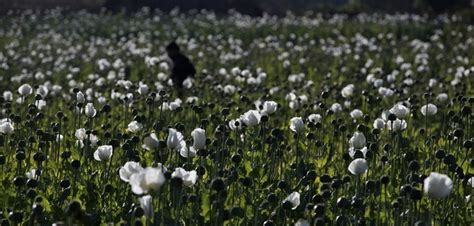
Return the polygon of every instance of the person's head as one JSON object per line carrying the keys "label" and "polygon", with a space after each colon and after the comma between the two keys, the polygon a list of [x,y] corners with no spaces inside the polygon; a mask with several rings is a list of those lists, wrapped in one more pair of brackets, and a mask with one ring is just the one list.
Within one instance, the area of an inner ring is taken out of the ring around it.
{"label": "person's head", "polygon": [[174,42],[169,43],[166,48],[167,53],[169,57],[172,57],[178,54],[179,52],[180,54],[180,49],[178,45],[173,41]]}

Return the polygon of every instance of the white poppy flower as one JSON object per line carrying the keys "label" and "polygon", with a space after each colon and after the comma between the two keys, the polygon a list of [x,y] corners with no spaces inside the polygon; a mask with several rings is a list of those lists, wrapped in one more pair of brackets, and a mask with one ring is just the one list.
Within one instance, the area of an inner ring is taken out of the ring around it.
{"label": "white poppy flower", "polygon": [[260,111],[262,115],[269,115],[274,113],[275,112],[276,112],[278,104],[274,101],[265,101],[262,106],[263,106],[262,110]]}
{"label": "white poppy flower", "polygon": [[379,129],[379,130],[384,128],[385,126],[385,121],[383,119],[379,118],[375,119],[377,120],[374,120],[373,126],[375,129]]}
{"label": "white poppy flower", "polygon": [[389,111],[394,114],[395,114],[398,119],[404,119],[409,113],[409,109],[403,105],[401,104],[395,104]]}
{"label": "white poppy flower", "polygon": [[3,98],[7,101],[12,101],[13,99],[13,93],[10,91],[4,91],[3,96]]}
{"label": "white poppy flower", "polygon": [[283,202],[289,201],[292,205],[292,208],[293,210],[297,208],[300,204],[300,193],[298,192],[292,192]]}
{"label": "white poppy flower", "polygon": [[92,118],[95,117],[95,116],[97,112],[92,103],[87,103],[85,107],[85,113],[88,117]]}
{"label": "white poppy flower", "polygon": [[145,194],[149,192],[151,190],[157,190],[164,184],[166,180],[163,173],[162,169],[159,167],[155,168],[151,167],[148,167],[143,170],[137,173],[131,175],[130,178],[129,182],[132,188],[132,192],[138,195]]}
{"label": "white poppy flower", "polygon": [[85,98],[84,94],[80,91],[77,93],[76,94],[76,99],[77,103],[83,103],[85,102]]}
{"label": "white poppy flower", "polygon": [[26,96],[31,94],[32,92],[32,87],[28,84],[25,84],[21,85],[18,89],[18,93],[23,96]]}
{"label": "white poppy flower", "polygon": [[180,167],[179,167],[175,169],[171,176],[174,178],[179,178],[183,181],[183,185],[190,187],[196,183],[197,179],[198,178],[197,173],[195,170],[187,171],[184,169]]}
{"label": "white poppy flower", "polygon": [[[349,154],[351,158],[354,158],[355,154],[357,150],[358,149],[353,148],[355,147],[350,147],[349,150]],[[362,153],[364,157],[365,157],[368,150],[368,148],[366,147],[364,147],[361,149],[360,150]]]}
{"label": "white poppy flower", "polygon": [[87,137],[86,131],[85,128],[80,128],[78,129],[77,129],[75,133],[75,137],[79,140],[81,140],[81,141],[86,139]]}
{"label": "white poppy flower", "polygon": [[254,126],[259,124],[260,123],[261,115],[258,111],[254,110],[250,110],[240,116],[240,120],[245,124],[248,126]]}
{"label": "white poppy flower", "polygon": [[353,160],[348,167],[348,170],[354,175],[358,175],[366,172],[368,168],[368,164],[366,160],[361,158],[359,158]]}
{"label": "white poppy flower", "polygon": [[436,106],[434,104],[428,103],[430,104],[424,105],[422,106],[420,110],[421,112],[424,116],[431,116],[436,114],[438,110]]}
{"label": "white poppy flower", "polygon": [[155,148],[159,147],[160,142],[155,133],[151,133],[150,135],[144,138],[142,147],[147,150],[151,150]]}
{"label": "white poppy flower", "polygon": [[353,147],[357,149],[361,149],[366,146],[366,139],[363,133],[359,132],[355,132],[352,137],[351,136],[350,143],[351,147]]}
{"label": "white poppy flower", "polygon": [[363,116],[363,112],[361,110],[357,109],[356,109],[352,111],[351,110],[350,114],[353,119],[358,119],[362,117]]}
{"label": "white poppy flower", "polygon": [[177,150],[182,157],[187,158],[191,158],[197,155],[197,150],[192,146],[189,147],[187,146],[185,141],[183,139],[178,146],[177,149]]}
{"label": "white poppy flower", "polygon": [[193,147],[198,150],[201,149],[205,149],[206,143],[206,137],[205,130],[200,128],[195,128],[191,133],[192,138],[193,136]]}
{"label": "white poppy flower", "polygon": [[469,179],[468,180],[468,185],[470,185],[473,189],[474,187],[474,176],[473,176]]}
{"label": "white poppy flower", "polygon": [[407,128],[407,124],[405,120],[396,119],[395,121],[387,121],[386,124],[386,128],[389,130],[398,131],[402,131],[406,129]]}
{"label": "white poppy flower", "polygon": [[234,120],[230,120],[228,124],[230,129],[233,130],[240,129],[242,125],[242,123],[240,119],[236,119]]}
{"label": "white poppy flower", "polygon": [[312,114],[308,116],[308,121],[314,124],[319,123],[321,122],[322,118],[323,117],[319,114]]}
{"label": "white poppy flower", "polygon": [[442,93],[440,94],[436,97],[436,100],[441,103],[445,103],[448,99],[448,95],[446,93]]}
{"label": "white poppy flower", "polygon": [[41,95],[43,98],[46,97],[49,92],[48,88],[46,86],[42,85],[40,85],[36,90],[36,94]]}
{"label": "white poppy flower", "polygon": [[181,141],[184,139],[182,134],[175,129],[173,128],[169,128],[168,131],[169,133],[167,139],[167,147],[171,149],[173,149],[177,148]]}
{"label": "white poppy flower", "polygon": [[143,124],[136,121],[133,121],[129,123],[127,127],[127,131],[134,133],[137,133],[143,129]]}
{"label": "white poppy flower", "polygon": [[3,134],[12,134],[14,131],[14,126],[13,122],[12,122],[7,119],[4,119],[0,120],[0,133]]}
{"label": "white poppy flower", "polygon": [[111,159],[113,152],[113,147],[110,145],[102,145],[101,147],[100,145],[94,153],[94,159],[98,161],[107,161]]}
{"label": "white poppy flower", "polygon": [[439,199],[447,197],[450,193],[453,187],[453,181],[446,175],[434,172],[432,172],[424,181],[424,191],[428,196],[430,198],[435,199]]}
{"label": "white poppy flower", "polygon": [[344,98],[348,98],[352,96],[353,96],[355,87],[353,84],[350,84],[346,86],[341,90],[341,94]]}
{"label": "white poppy flower", "polygon": [[149,218],[153,217],[153,205],[152,196],[148,195],[146,195],[139,198],[140,207],[144,210],[144,212],[145,216]]}
{"label": "white poppy flower", "polygon": [[125,182],[129,182],[130,178],[133,174],[141,172],[143,169],[143,168],[139,163],[132,161],[130,161],[126,163],[120,168],[119,173],[120,179]]}
{"label": "white poppy flower", "polygon": [[305,128],[304,123],[301,117],[293,117],[290,121],[290,128],[293,132],[298,133],[300,133],[304,132]]}
{"label": "white poppy flower", "polygon": [[191,77],[186,78],[183,82],[183,87],[187,89],[188,89],[192,88],[193,84],[193,80],[194,81]]}
{"label": "white poppy flower", "polygon": [[25,176],[29,179],[37,179],[38,175],[37,174],[37,170],[35,169],[31,169],[31,170],[25,173]]}
{"label": "white poppy flower", "polygon": [[47,105],[47,104],[45,100],[37,100],[39,101],[35,101],[35,106],[40,110],[45,109]]}
{"label": "white poppy flower", "polygon": [[149,87],[145,84],[140,84],[138,89],[137,92],[141,95],[146,95],[148,93],[149,89]]}
{"label": "white poppy flower", "polygon": [[331,105],[330,110],[335,113],[342,111],[342,107],[339,103],[335,103]]}

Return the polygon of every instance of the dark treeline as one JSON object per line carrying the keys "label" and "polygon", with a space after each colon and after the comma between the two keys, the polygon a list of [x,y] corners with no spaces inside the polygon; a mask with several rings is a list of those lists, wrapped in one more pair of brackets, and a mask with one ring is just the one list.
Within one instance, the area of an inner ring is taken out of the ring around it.
{"label": "dark treeline", "polygon": [[264,12],[272,14],[283,14],[289,11],[300,13],[307,11],[314,10],[325,12],[347,12],[351,13],[381,11],[384,12],[405,12],[440,13],[469,9],[473,8],[471,0],[371,0],[158,0],[107,0],[105,6],[109,9],[115,11],[125,9],[132,11],[140,8],[144,6],[148,6],[152,8],[158,8],[162,10],[167,11],[177,7],[184,11],[192,9],[207,9],[219,12],[225,12],[230,9],[234,9],[245,14],[254,15],[260,15]]}
{"label": "dark treeline", "polygon": [[297,13],[302,13],[308,11],[315,11],[331,13],[336,12],[354,13],[365,12],[372,12],[376,11],[394,13],[392,12],[434,13],[432,14],[457,11],[463,11],[472,12],[474,1],[470,0],[13,0],[0,0],[0,11],[6,11],[10,9],[45,8],[62,7],[74,9],[86,8],[89,9],[98,9],[103,7],[115,12],[120,12],[124,10],[128,12],[132,12],[146,6],[152,8],[159,8],[160,10],[167,11],[178,7],[183,11],[194,9],[208,9],[220,13],[225,13],[230,9],[234,9],[242,13],[255,16],[261,15],[264,12],[278,15],[285,14],[288,10]]}

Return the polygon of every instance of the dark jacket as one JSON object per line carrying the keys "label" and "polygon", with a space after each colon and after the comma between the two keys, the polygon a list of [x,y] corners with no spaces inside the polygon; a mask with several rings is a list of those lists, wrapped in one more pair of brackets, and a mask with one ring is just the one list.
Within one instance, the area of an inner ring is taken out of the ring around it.
{"label": "dark jacket", "polygon": [[193,77],[196,73],[195,67],[187,57],[180,53],[170,58],[173,62],[173,66],[172,70],[171,77],[175,86],[180,87],[182,87],[182,84],[185,79],[189,77]]}

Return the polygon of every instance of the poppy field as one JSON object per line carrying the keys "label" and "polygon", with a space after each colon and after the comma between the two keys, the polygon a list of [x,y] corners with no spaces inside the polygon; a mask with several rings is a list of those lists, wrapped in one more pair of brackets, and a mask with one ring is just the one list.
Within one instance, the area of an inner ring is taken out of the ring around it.
{"label": "poppy field", "polygon": [[[5,15],[0,20],[0,164],[1,170],[0,225],[297,225],[474,225],[473,197],[474,175],[473,133],[474,73],[474,26],[457,15],[426,16],[410,14],[298,15],[250,17],[233,12],[220,16],[209,11],[163,12],[145,9],[129,15],[103,12],[27,11]],[[171,41],[175,41],[196,67],[197,75],[184,81],[182,90],[177,91],[170,77],[171,64],[164,48]]]}

